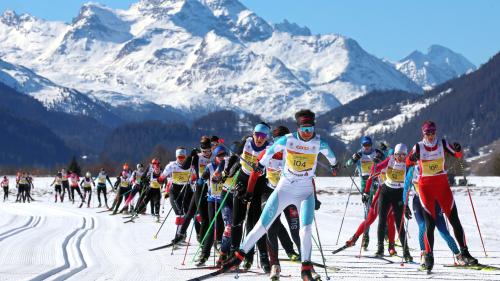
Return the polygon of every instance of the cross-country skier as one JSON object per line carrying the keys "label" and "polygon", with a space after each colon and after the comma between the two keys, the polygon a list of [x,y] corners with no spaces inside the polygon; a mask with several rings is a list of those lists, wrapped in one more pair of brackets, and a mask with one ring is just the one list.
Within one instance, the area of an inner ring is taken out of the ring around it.
{"label": "cross-country skier", "polygon": [[115,183],[115,186],[119,186],[119,188],[116,197],[114,201],[114,206],[111,207],[114,208],[112,215],[116,215],[123,200],[124,201],[125,200],[131,190],[130,181],[131,183],[131,173],[129,169],[129,167],[127,163],[125,163],[122,168],[122,171],[120,175]]}
{"label": "cross-country skier", "polygon": [[104,200],[104,201],[106,208],[109,208],[107,198],[107,182],[112,188],[113,186],[109,177],[105,171],[102,167],[99,172],[99,173],[95,179],[97,182],[97,196],[99,204],[98,203],[98,208],[102,207],[101,200],[101,193],[103,194]]}
{"label": "cross-country skier", "polygon": [[90,172],[87,172],[84,178],[81,180],[80,185],[83,188],[84,192],[84,198],[80,206],[80,209],[84,203],[87,196],[88,195],[87,207],[90,208],[90,204],[92,195],[92,187],[95,187],[95,183],[92,177]]}
{"label": "cross-country skier", "polygon": [[177,147],[175,154],[176,156],[176,161],[172,161],[167,165],[162,173],[162,180],[168,177],[172,182],[169,193],[169,199],[176,217],[175,222],[176,228],[176,233],[178,232],[180,227],[183,223],[184,215],[188,210],[193,192],[190,186],[192,170],[191,169],[192,159],[197,156],[198,151],[194,148],[190,155],[188,158],[185,147]]}
{"label": "cross-country skier", "polygon": [[407,165],[419,165],[420,171],[418,185],[420,200],[425,211],[424,215],[426,227],[425,252],[425,266],[428,272],[432,270],[434,263],[433,249],[434,243],[434,232],[436,217],[435,205],[438,203],[448,219],[453,228],[456,239],[460,247],[460,253],[457,257],[457,261],[462,265],[470,265],[478,263],[477,259],[471,256],[466,243],[464,231],[459,218],[457,209],[448,180],[445,168],[445,155],[448,154],[458,159],[462,158],[461,144],[457,143],[449,144],[445,139],[439,140],[436,135],[437,130],[436,125],[433,121],[425,121],[422,127],[423,140],[415,144],[407,159]]}
{"label": "cross-country skier", "polygon": [[[271,267],[270,280],[279,280],[281,269],[278,254],[278,237],[287,254],[291,260],[299,260],[299,255],[294,251],[292,242],[283,224],[278,216],[267,232],[267,246]],[[264,207],[279,181],[283,165],[283,153],[279,152],[274,154],[265,170],[265,174],[267,186],[262,192],[262,206]],[[297,209],[294,205],[290,205],[285,208],[284,212],[293,238],[300,251],[299,222],[299,218]],[[273,130],[272,135],[273,139],[277,139],[290,133],[289,128],[282,126],[278,126]],[[253,193],[256,181],[260,174],[252,170],[248,183],[247,192]],[[266,151],[262,151],[258,159],[259,160],[264,156]]]}
{"label": "cross-country skier", "polygon": [[380,257],[384,257],[384,239],[386,231],[387,220],[387,216],[391,207],[393,211],[400,241],[403,248],[403,257],[406,262],[411,262],[413,259],[409,251],[406,239],[406,233],[404,225],[403,211],[408,219],[411,217],[410,207],[406,208],[403,201],[403,192],[406,173],[406,164],[407,146],[401,143],[395,146],[394,153],[382,162],[373,167],[370,177],[367,182],[367,185],[370,186],[375,174],[379,174],[383,171],[386,178],[382,185],[378,200],[379,210],[379,219],[377,235],[378,240],[376,256]]}
{"label": "cross-country skier", "polygon": [[291,204],[297,206],[300,216],[301,257],[302,263],[301,274],[302,280],[316,280],[320,277],[315,272],[311,263],[312,239],[312,226],[315,208],[315,193],[312,181],[316,168],[318,153],[323,154],[329,162],[334,175],[338,166],[334,153],[326,142],[322,141],[319,135],[314,132],[315,120],[315,114],[309,110],[301,110],[294,115],[297,122],[297,132],[281,137],[271,146],[267,149],[265,154],[255,167],[248,167],[258,172],[263,173],[273,156],[279,152],[283,152],[284,163],[282,174],[275,190],[271,195],[258,222],[232,257],[224,265],[224,269],[228,270],[240,264],[245,256],[255,244],[266,232],[274,221],[285,208]]}
{"label": "cross-country skier", "polygon": [[73,201],[74,201],[74,199],[70,190],[69,183],[69,176],[65,169],[61,169],[62,181],[62,189],[63,189],[62,193],[62,197],[61,202],[65,201],[64,200],[65,194],[67,191],[68,195],[68,200]]}
{"label": "cross-country skier", "polygon": [[[351,159],[348,160],[345,166],[348,167],[356,164],[356,168],[360,177],[361,185],[361,189],[365,190],[366,185],[371,169],[375,163],[377,163],[385,159],[384,153],[378,149],[373,148],[373,144],[372,139],[368,136],[363,136],[360,141],[362,148],[358,151],[352,155]],[[367,217],[372,200],[375,193],[379,185],[374,184],[368,194],[363,194],[362,201],[364,205],[365,219]],[[365,229],[362,241],[362,247],[367,250],[369,243],[369,227]]]}
{"label": "cross-country skier", "polygon": [[0,184],[3,189],[4,195],[3,201],[6,202],[4,201],[8,200],[9,185],[9,181],[7,177],[5,176],[4,176]]}
{"label": "cross-country skier", "polygon": [[[420,172],[419,170],[419,166],[413,166],[408,169],[405,182],[404,199],[405,203],[407,199],[412,186],[416,192],[417,192],[413,198],[413,208],[415,217],[418,225],[419,231],[419,241],[421,252],[421,264],[422,268],[425,268],[424,258],[425,250],[425,245],[424,238],[426,229],[425,228],[425,224],[424,213],[425,211],[422,207],[418,193],[418,180]],[[438,230],[442,238],[444,239],[448,246],[455,256],[459,256],[460,252],[457,245],[455,241],[449,232],[447,227],[443,213],[439,205],[436,202],[436,218],[435,223]]]}
{"label": "cross-country skier", "polygon": [[53,202],[57,203],[57,198],[59,194],[61,204],[63,199],[61,192],[62,192],[62,175],[59,171],[56,176],[50,186],[55,186],[55,194],[54,192],[55,201]]}
{"label": "cross-country skier", "polygon": [[74,205],[75,191],[80,195],[82,202],[84,202],[84,198],[81,192],[79,184],[79,176],[74,172],[70,171],[68,176],[69,182],[71,189],[71,198]]}

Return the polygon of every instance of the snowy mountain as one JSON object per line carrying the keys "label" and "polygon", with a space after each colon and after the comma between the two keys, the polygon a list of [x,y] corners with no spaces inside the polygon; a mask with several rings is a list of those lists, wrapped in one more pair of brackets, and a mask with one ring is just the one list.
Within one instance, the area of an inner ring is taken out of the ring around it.
{"label": "snowy mountain", "polygon": [[308,106],[320,114],[372,91],[379,89],[399,89],[420,94],[421,88],[390,65],[364,51],[355,40],[339,35],[311,35],[309,30],[286,21],[273,26],[248,9],[237,0],[141,0],[126,10],[115,10],[93,3],[84,5],[72,23],[49,22],[9,11],[0,17],[0,55],[4,60],[27,67],[63,87],[75,89],[107,104],[120,103],[122,99],[147,102],[163,107],[170,106],[190,116],[196,117],[215,110],[226,109],[260,114],[264,119],[273,120],[290,117],[295,109]]}
{"label": "snowy mountain", "polygon": [[73,89],[62,87],[22,66],[14,65],[0,59],[0,82],[10,87],[19,92],[29,95],[39,101],[49,110],[62,112],[77,115],[89,116],[101,122],[112,126],[117,125],[123,121],[115,115],[107,110],[104,106],[85,95]]}
{"label": "snowy mountain", "polygon": [[438,45],[431,45],[426,54],[419,51],[415,51],[395,64],[396,68],[424,89],[428,90],[444,82],[475,70],[476,66],[473,64],[462,55],[454,52],[448,48]]}

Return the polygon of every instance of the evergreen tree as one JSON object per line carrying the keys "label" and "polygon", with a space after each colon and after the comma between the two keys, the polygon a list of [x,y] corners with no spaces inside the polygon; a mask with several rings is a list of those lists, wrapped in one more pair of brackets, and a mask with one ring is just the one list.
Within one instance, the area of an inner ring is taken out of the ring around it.
{"label": "evergreen tree", "polygon": [[76,159],[76,156],[73,156],[71,161],[68,167],[68,171],[70,171],[74,172],[79,176],[81,176],[81,169]]}

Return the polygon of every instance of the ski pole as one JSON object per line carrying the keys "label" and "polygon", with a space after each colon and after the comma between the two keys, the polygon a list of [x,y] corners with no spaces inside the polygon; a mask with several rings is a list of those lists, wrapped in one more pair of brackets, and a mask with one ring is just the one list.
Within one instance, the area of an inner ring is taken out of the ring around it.
{"label": "ski pole", "polygon": [[[227,188],[226,192],[227,192],[222,201],[216,213],[215,218],[216,218],[223,208],[226,201],[230,192],[236,181],[240,172],[239,170],[234,176],[230,186]],[[195,257],[197,256],[201,247],[205,241],[214,223],[214,219],[212,219],[206,232],[195,253],[191,262],[194,262]]]}
{"label": "ski pole", "polygon": [[317,226],[317,222],[316,221],[315,216],[313,216],[314,224],[315,222],[316,233],[318,238],[319,248],[322,258],[322,260],[326,277],[327,280],[330,280],[330,277],[329,277],[326,264],[325,259],[322,248],[321,240],[319,235],[319,231]]}
{"label": "ski pole", "polygon": [[[172,205],[169,211],[163,221],[156,233],[153,237],[155,239],[157,239],[159,233],[166,221],[169,215],[173,209],[173,207]],[[188,184],[185,184],[178,195],[179,197],[182,194],[187,185]],[[177,197],[176,199],[173,201],[176,201]]]}
{"label": "ski pole", "polygon": [[[193,222],[193,223],[188,240],[188,243],[185,252],[183,260],[182,265],[185,265],[185,260],[187,256],[188,249],[190,245],[191,238],[193,231],[196,222],[194,221]],[[200,197],[198,200],[198,207],[201,203],[201,200],[203,197],[204,196],[200,196]],[[203,194],[205,187],[205,183],[204,185],[203,183],[201,193],[199,194]],[[198,208],[196,208],[195,217],[194,215],[194,219],[195,221],[196,220],[196,216],[198,213]]]}
{"label": "ski pole", "polygon": [[337,240],[336,241],[336,245],[338,245],[338,243],[342,229],[346,213],[349,203],[352,189],[353,187],[354,182],[353,182],[350,187],[348,196],[346,204],[343,215],[341,222],[340,228],[338,234]]}
{"label": "ski pole", "polygon": [[[402,230],[402,226],[404,225],[405,220],[405,216],[406,210],[408,206],[409,199],[409,195],[411,188],[408,188],[408,190],[406,194],[405,201],[403,208],[403,212],[402,212],[400,225],[398,231],[398,235],[400,234]],[[405,250],[408,246],[408,242],[405,236],[405,240],[404,243],[401,241],[399,242],[403,243],[403,253]],[[402,258],[401,266],[404,266],[404,252]]]}
{"label": "ski pole", "polygon": [[470,190],[467,184],[467,180],[466,178],[464,165],[463,161],[459,161],[461,167],[465,182],[466,182],[466,187],[473,212],[476,224],[480,237],[480,238],[485,256],[486,257],[488,257],[485,247],[482,235],[480,228],[475,210],[474,204],[472,198]]}

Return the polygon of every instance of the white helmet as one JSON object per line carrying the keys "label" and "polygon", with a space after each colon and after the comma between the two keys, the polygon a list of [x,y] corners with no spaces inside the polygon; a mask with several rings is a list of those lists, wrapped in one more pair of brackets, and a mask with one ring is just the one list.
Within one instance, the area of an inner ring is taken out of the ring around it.
{"label": "white helmet", "polygon": [[87,178],[90,178],[91,177],[91,173],[89,172],[87,172],[86,175]]}
{"label": "white helmet", "polygon": [[406,145],[402,143],[400,143],[396,145],[394,149],[394,154],[405,154],[405,155],[407,154],[407,150],[408,150]]}

